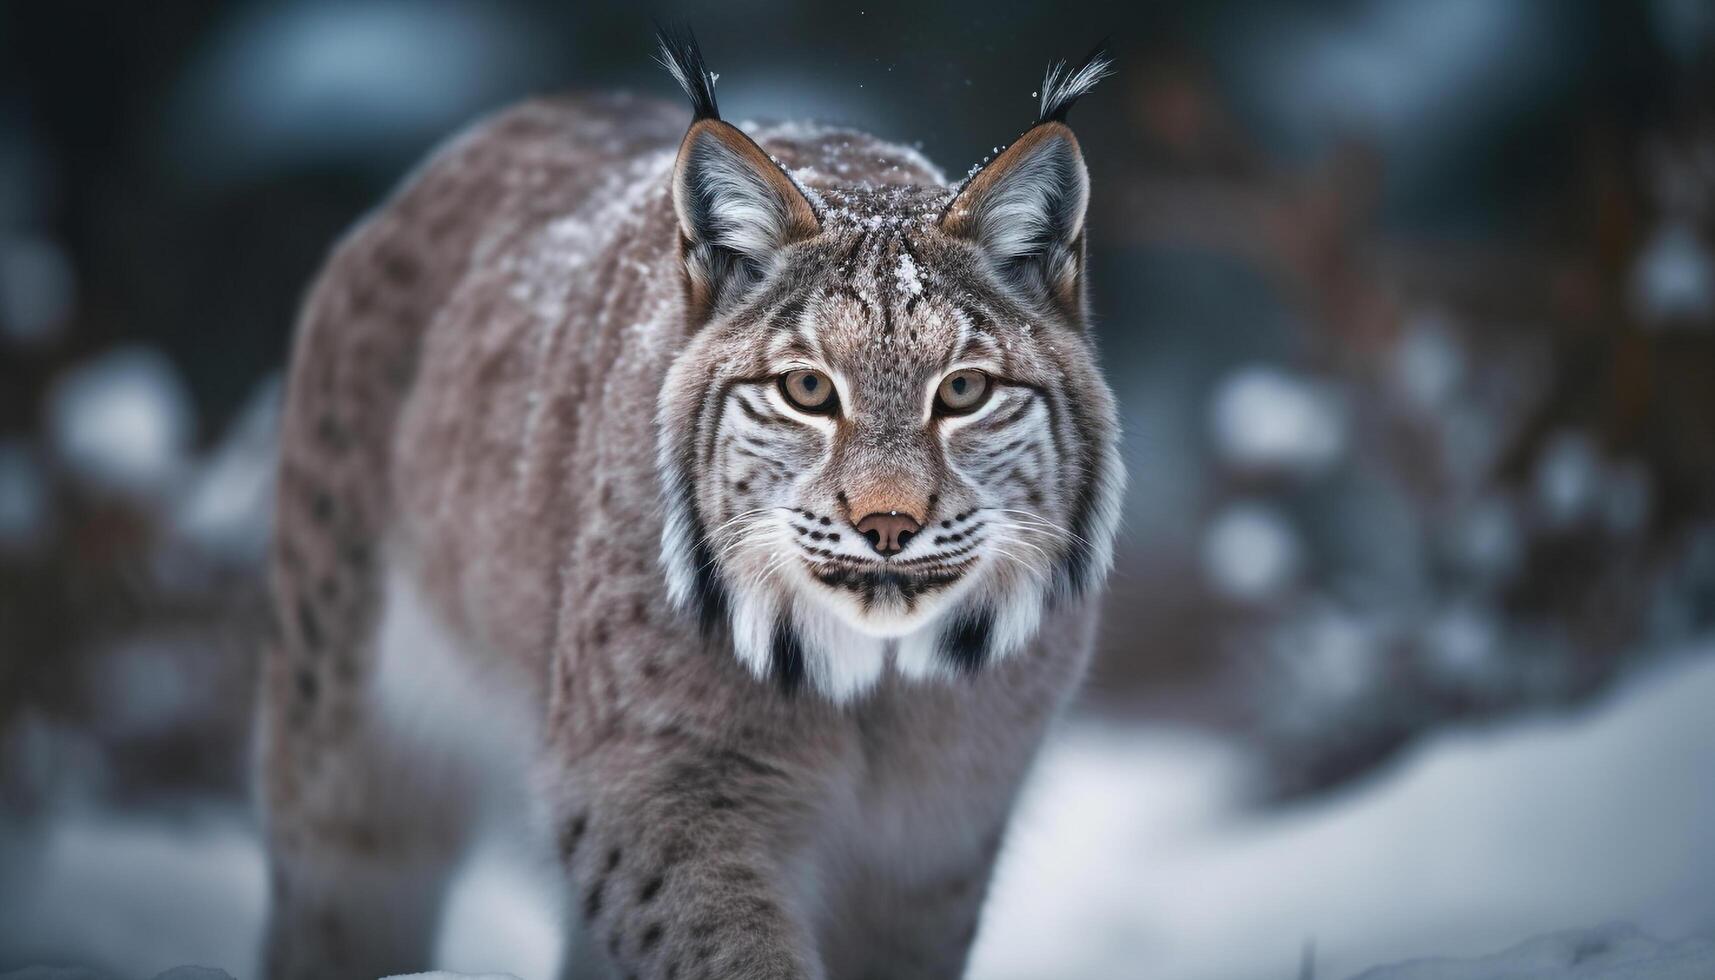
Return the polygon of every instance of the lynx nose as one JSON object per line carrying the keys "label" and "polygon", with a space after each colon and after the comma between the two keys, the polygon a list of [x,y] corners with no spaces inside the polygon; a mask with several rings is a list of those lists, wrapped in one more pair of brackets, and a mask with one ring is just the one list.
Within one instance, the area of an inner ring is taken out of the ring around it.
{"label": "lynx nose", "polygon": [[886,513],[871,513],[855,523],[856,530],[869,541],[873,549],[884,557],[898,554],[921,528],[920,523],[908,516],[895,511]]}

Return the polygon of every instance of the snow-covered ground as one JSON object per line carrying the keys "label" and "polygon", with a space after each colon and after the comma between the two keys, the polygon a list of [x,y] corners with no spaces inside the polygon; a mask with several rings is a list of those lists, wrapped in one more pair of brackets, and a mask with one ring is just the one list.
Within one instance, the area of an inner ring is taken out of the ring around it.
{"label": "snow-covered ground", "polygon": [[1593,929],[1564,931],[1533,938],[1494,955],[1463,959],[1425,958],[1366,971],[1354,980],[1708,980],[1715,975],[1715,940],[1703,938],[1664,942],[1625,924],[1611,924]]}
{"label": "snow-covered ground", "polygon": [[1293,977],[1306,944],[1314,946],[1317,977],[1343,977],[1380,963],[1427,956],[1477,956],[1540,933],[1624,919],[1665,940],[1715,932],[1715,659],[1672,660],[1580,716],[1526,721],[1437,737],[1390,773],[1354,790],[1286,811],[1246,814],[1232,805],[1244,788],[1242,760],[1220,746],[1144,731],[1073,728],[1062,735],[1043,764],[1015,827],[982,932],[972,975],[987,980],[1113,977],[1143,975],[1189,979]]}
{"label": "snow-covered ground", "polygon": [[[1671,659],[1578,716],[1529,720],[1437,737],[1390,772],[1342,795],[1282,811],[1249,812],[1239,804],[1246,784],[1244,759],[1230,747],[1177,732],[1076,721],[1058,735],[1043,759],[1008,845],[970,974],[982,980],[1104,980],[1136,976],[1220,980],[1295,977],[1308,947],[1317,978],[1344,978],[1384,963],[1440,956],[1464,959],[1396,965],[1368,980],[1531,978],[1695,978],[1715,972],[1715,655]],[[170,825],[108,816],[63,819],[40,845],[0,849],[0,964],[73,958],[127,977],[149,977],[179,963],[206,964],[249,977],[264,894],[264,866],[245,817],[228,815]],[[558,951],[554,892],[541,870],[493,846],[473,861],[451,904],[441,967],[549,980]],[[1494,957],[1528,936],[1630,921],[1660,943],[1614,927],[1542,939]]]}

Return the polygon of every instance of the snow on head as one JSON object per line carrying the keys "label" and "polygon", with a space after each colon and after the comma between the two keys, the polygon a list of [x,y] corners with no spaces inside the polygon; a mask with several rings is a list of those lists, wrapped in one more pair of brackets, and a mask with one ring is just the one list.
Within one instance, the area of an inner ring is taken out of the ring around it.
{"label": "snow on head", "polygon": [[896,276],[901,288],[906,294],[914,296],[922,293],[922,286],[916,265],[910,254],[902,250],[899,254]]}

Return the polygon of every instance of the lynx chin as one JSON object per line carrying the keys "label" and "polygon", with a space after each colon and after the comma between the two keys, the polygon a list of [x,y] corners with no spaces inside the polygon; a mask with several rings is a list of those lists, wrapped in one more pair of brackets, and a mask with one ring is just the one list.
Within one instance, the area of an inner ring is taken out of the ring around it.
{"label": "lynx chin", "polygon": [[273,575],[278,627],[265,661],[257,759],[271,855],[271,913],[263,959],[270,978],[371,978],[429,968],[445,887],[478,823],[492,817],[550,853],[564,880],[567,978],[947,978],[962,974],[1013,800],[1046,729],[1080,682],[1095,632],[1095,595],[1109,568],[1121,486],[1116,415],[1087,324],[1083,268],[1089,179],[1067,111],[1110,70],[1104,52],[1048,71],[1035,124],[966,180],[952,185],[919,152],[846,129],[804,124],[734,126],[718,113],[712,74],[690,35],[662,34],[660,56],[693,110],[629,97],[540,99],[495,115],[448,143],[338,245],[307,298],[299,324],[284,425]]}

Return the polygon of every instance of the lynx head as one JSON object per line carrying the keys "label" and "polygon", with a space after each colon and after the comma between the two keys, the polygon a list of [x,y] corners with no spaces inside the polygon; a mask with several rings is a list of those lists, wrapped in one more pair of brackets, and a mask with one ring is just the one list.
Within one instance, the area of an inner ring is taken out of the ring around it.
{"label": "lynx head", "polygon": [[729,632],[736,655],[753,671],[790,689],[806,681],[836,701],[862,693],[888,664],[914,678],[974,671],[1018,651],[1033,637],[1048,603],[1078,600],[1107,574],[1122,479],[1113,400],[1096,363],[1084,311],[1083,259],[1088,180],[1078,142],[1063,120],[1072,103],[1108,71],[1100,51],[1073,69],[1050,69],[1036,125],[957,189],[936,180],[802,183],[742,132],[719,118],[711,82],[693,39],[662,38],[663,61],[691,97],[696,116],[679,149],[671,188],[680,231],[690,339],[669,369],[659,400],[659,459],[667,510],[662,559],[673,598],[701,616],[706,629]]}

